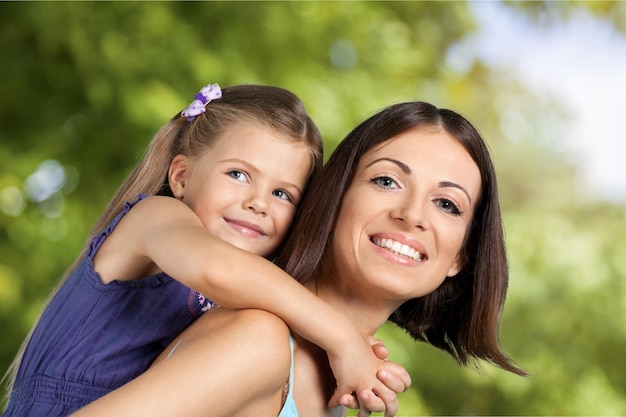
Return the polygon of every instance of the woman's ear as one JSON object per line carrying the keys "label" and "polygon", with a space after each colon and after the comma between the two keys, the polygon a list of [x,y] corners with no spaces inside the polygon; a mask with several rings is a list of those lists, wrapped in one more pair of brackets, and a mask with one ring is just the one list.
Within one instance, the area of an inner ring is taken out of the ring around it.
{"label": "woman's ear", "polygon": [[187,156],[178,153],[171,161],[168,172],[168,181],[173,194],[175,198],[180,199],[184,198],[184,191],[189,168],[189,160]]}
{"label": "woman's ear", "polygon": [[463,269],[464,263],[461,259],[461,254],[458,254],[455,260],[450,267],[447,274],[448,277],[452,277],[456,275]]}

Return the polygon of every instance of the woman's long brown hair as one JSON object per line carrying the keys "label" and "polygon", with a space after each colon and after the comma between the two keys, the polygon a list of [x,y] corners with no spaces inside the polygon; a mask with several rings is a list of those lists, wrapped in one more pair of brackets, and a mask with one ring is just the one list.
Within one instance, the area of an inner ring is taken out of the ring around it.
{"label": "woman's long brown hair", "polygon": [[525,375],[500,349],[498,337],[499,322],[505,300],[508,282],[508,266],[495,172],[486,144],[479,133],[469,121],[454,111],[439,108],[424,102],[408,102],[390,106],[361,123],[336,148],[319,177],[315,179],[302,203],[293,230],[276,262],[302,283],[311,282],[320,272],[324,254],[343,196],[350,185],[357,165],[361,157],[372,148],[409,130],[427,126],[442,127],[462,144],[476,163],[481,174],[481,194],[461,252],[464,267],[455,277],[447,277],[439,288],[426,296],[407,301],[394,312],[389,319],[405,330],[416,340],[424,341],[450,353],[460,364],[466,364],[476,359],[482,359],[513,373]]}

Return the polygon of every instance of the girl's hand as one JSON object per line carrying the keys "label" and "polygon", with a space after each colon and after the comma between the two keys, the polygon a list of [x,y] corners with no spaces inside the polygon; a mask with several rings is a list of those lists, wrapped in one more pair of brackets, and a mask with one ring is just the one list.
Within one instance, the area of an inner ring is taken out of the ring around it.
{"label": "girl's hand", "polygon": [[[384,361],[382,369],[377,374],[378,378],[390,389],[396,393],[405,392],[410,386],[412,382],[410,376],[404,367],[396,363],[387,361],[388,351],[382,341],[370,336],[370,344],[376,356]],[[340,404],[353,409],[360,409],[359,416],[369,416],[369,411],[374,411],[372,407],[377,405],[371,402],[375,400],[375,395],[371,392],[362,392],[360,396],[352,395],[343,395],[339,400]],[[391,413],[394,410],[388,404],[387,411]],[[366,409],[360,406],[360,402],[364,405],[366,405]]]}
{"label": "girl's hand", "polygon": [[386,362],[382,370],[377,373],[378,378],[390,389],[397,393],[405,392],[410,386],[412,381],[409,374],[403,366],[394,362],[386,361]]}
{"label": "girl's hand", "polygon": [[388,352],[380,341],[372,338],[369,343],[362,337],[363,342],[340,347],[339,351],[328,352],[330,365],[337,380],[337,387],[334,394],[328,404],[330,408],[341,405],[360,410],[357,417],[367,417],[373,412],[385,412],[386,417],[393,417],[398,412],[397,392],[402,392],[410,386],[410,379],[405,369],[396,364],[391,365],[386,360]]}
{"label": "girl's hand", "polygon": [[370,343],[374,352],[379,359],[383,359],[385,363],[382,370],[377,373],[378,378],[390,389],[397,393],[405,392],[410,387],[412,382],[409,374],[403,366],[394,362],[387,361],[388,351],[382,340],[370,337]]}

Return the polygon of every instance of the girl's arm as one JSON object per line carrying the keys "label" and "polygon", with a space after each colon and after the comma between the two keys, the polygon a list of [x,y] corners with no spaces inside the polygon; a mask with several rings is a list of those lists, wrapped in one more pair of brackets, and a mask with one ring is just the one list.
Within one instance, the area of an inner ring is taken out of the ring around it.
{"label": "girl's arm", "polygon": [[366,398],[362,398],[362,403],[371,411],[387,411],[394,415],[397,409],[396,393],[388,388],[375,376],[384,363],[374,355],[368,341],[363,337],[348,318],[309,291],[276,265],[264,258],[233,246],[210,234],[190,208],[178,200],[167,197],[151,197],[140,202],[128,213],[108,240],[124,241],[122,245],[108,245],[108,251],[125,245],[126,254],[119,252],[108,255],[108,259],[133,258],[126,261],[126,269],[135,268],[150,259],[160,269],[188,287],[201,293],[218,304],[231,309],[240,309],[244,308],[265,310],[281,318],[297,333],[325,350],[338,383],[337,399],[343,394],[372,393]]}
{"label": "girl's arm", "polygon": [[290,362],[289,330],[283,321],[266,312],[255,310],[215,310],[199,319],[179,337],[180,342],[172,356],[154,365],[142,375],[77,412],[71,416],[108,417],[166,417],[193,416],[231,417],[257,415],[277,415],[282,403],[282,390],[289,377]]}

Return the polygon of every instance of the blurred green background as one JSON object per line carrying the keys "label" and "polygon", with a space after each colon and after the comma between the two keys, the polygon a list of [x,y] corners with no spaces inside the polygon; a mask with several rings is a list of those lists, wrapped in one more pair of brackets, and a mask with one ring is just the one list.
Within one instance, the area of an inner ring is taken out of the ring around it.
{"label": "blurred green background", "polygon": [[[530,91],[513,71],[473,56],[461,65],[451,65],[450,53],[481,27],[468,2],[313,2],[0,2],[0,342],[0,373],[5,371],[58,278],[76,256],[90,228],[109,198],[134,166],[157,129],[188,103],[203,84],[217,82],[224,86],[245,83],[271,84],[289,88],[301,97],[324,135],[327,156],[352,127],[384,106],[404,100],[423,100],[461,112],[477,125],[488,142],[498,171],[511,268],[511,283],[500,337],[505,350],[532,375],[525,380],[485,365],[481,371],[459,368],[450,357],[426,345],[414,343],[394,327],[385,327],[380,333],[391,351],[391,359],[406,365],[414,380],[411,390],[400,396],[400,415],[626,415],[626,238],[625,201],[603,198],[579,180],[579,156],[568,150],[566,128],[572,121],[565,105],[552,96]],[[587,14],[622,35],[626,29],[626,2],[513,2],[498,5],[528,20],[529,27],[565,25],[573,15]]]}

